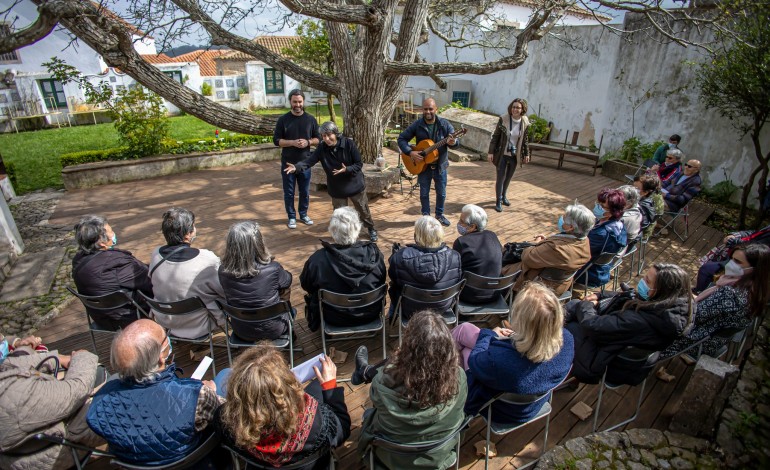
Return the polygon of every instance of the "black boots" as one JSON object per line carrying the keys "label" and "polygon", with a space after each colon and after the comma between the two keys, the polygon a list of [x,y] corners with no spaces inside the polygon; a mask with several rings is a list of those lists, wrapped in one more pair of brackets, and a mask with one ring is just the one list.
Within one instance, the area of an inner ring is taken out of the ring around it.
{"label": "black boots", "polygon": [[360,346],[357,350],[355,356],[355,369],[350,380],[352,385],[360,385],[367,382],[365,375],[366,370],[369,368],[368,357],[368,350],[366,346]]}

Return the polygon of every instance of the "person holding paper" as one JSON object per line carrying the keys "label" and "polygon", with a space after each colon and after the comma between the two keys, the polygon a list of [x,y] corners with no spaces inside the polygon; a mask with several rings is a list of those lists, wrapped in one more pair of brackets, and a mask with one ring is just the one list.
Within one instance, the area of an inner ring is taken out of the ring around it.
{"label": "person holding paper", "polygon": [[[247,349],[235,362],[227,382],[226,402],[215,414],[215,425],[224,443],[239,450],[248,457],[274,467],[292,464],[320,449],[338,447],[349,437],[351,420],[344,400],[344,389],[336,385],[336,366],[328,356],[321,357],[321,367],[314,366],[315,377],[304,390],[279,351],[270,343],[265,341]],[[329,452],[323,458],[306,468],[326,468],[329,463]]]}

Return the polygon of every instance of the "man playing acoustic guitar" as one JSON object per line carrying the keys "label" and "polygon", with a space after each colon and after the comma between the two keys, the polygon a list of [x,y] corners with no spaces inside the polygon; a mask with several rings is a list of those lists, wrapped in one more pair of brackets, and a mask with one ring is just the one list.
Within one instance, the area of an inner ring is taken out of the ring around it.
{"label": "man playing acoustic guitar", "polygon": [[[418,143],[427,139],[435,143],[448,137],[446,143],[450,146],[455,147],[459,145],[459,140],[451,136],[454,132],[453,126],[445,119],[436,116],[437,107],[434,98],[428,98],[423,101],[423,117],[418,119],[400,134],[398,138],[398,145],[402,153],[410,158],[416,163],[422,162],[425,158],[421,152],[413,150],[409,143],[414,137]],[[431,180],[435,181],[436,201],[435,217],[443,226],[449,226],[450,222],[444,215],[444,205],[446,197],[447,171],[449,165],[447,146],[441,146],[438,150],[438,161],[429,164],[418,176],[418,181],[420,189],[421,215],[430,215],[430,196]]]}

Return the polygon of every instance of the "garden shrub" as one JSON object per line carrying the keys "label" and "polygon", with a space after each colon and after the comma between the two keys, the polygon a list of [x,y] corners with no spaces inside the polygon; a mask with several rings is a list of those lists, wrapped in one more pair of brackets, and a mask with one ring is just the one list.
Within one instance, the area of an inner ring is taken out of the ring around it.
{"label": "garden shrub", "polygon": [[538,116],[534,114],[529,115],[530,125],[528,129],[529,139],[530,142],[537,143],[544,141],[548,135],[550,131],[547,120]]}

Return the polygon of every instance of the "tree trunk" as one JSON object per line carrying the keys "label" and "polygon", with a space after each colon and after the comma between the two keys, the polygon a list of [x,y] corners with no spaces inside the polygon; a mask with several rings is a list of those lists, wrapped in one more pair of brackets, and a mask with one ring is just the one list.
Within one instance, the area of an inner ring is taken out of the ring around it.
{"label": "tree trunk", "polygon": [[762,129],[761,124],[758,129],[755,124],[755,129],[752,133],[752,140],[755,151],[755,156],[760,162],[761,175],[758,193],[759,205],[759,210],[753,226],[755,230],[761,228],[764,217],[768,209],[764,204],[768,191],[768,184],[767,184],[769,169],[768,164],[770,161],[770,151],[767,155],[763,155],[759,136]]}
{"label": "tree trunk", "polygon": [[334,94],[328,93],[327,94],[327,106],[330,118],[329,120],[336,123],[336,115],[334,107],[334,102],[335,98]]}

